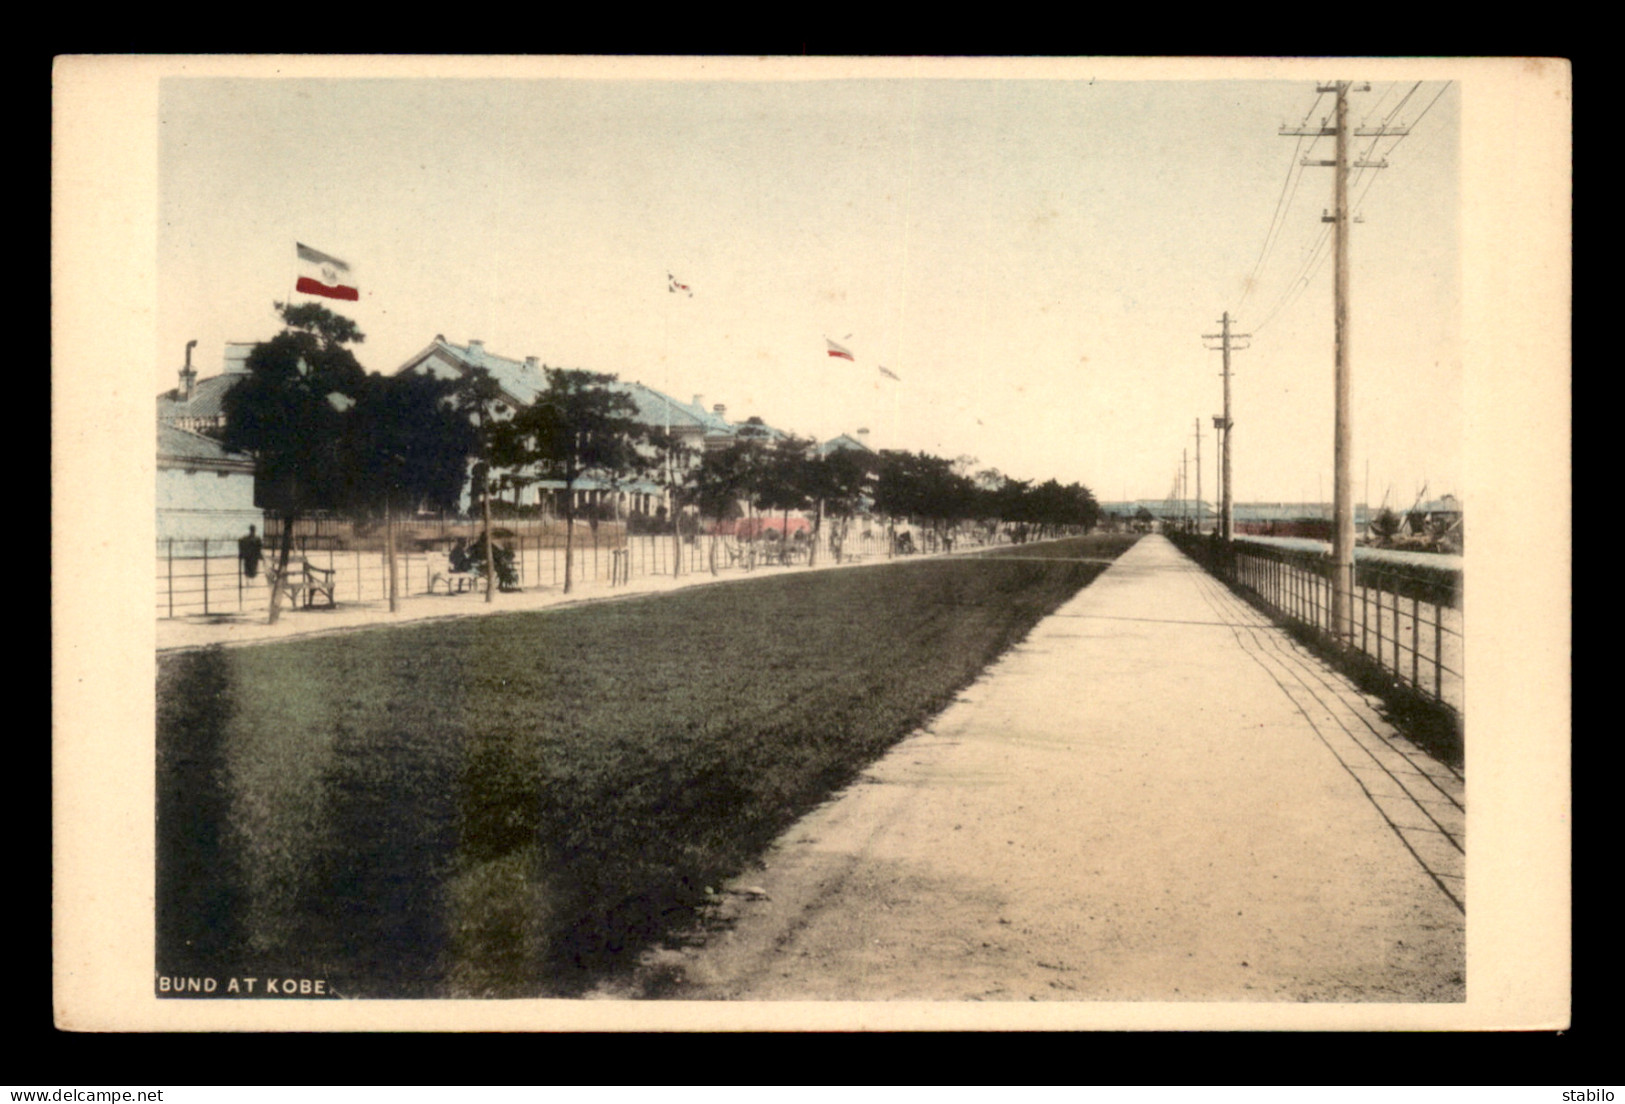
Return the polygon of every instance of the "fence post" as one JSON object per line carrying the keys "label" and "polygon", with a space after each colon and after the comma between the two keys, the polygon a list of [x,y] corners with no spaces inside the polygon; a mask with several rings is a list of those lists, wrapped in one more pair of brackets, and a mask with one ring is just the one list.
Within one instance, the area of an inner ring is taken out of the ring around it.
{"label": "fence post", "polygon": [[1442,700],[1442,607],[1435,602],[1434,643],[1435,690],[1436,699]]}
{"label": "fence post", "polygon": [[1419,612],[1419,597],[1413,595],[1413,623],[1412,646],[1413,657],[1412,672],[1412,686],[1419,691],[1419,635],[1420,631]]}
{"label": "fence post", "polygon": [[1360,589],[1361,599],[1361,624],[1360,649],[1363,654],[1368,652],[1368,619],[1369,591],[1367,587],[1361,585]]}
{"label": "fence post", "polygon": [[204,614],[209,615],[209,577],[208,573],[209,559],[208,539],[203,539],[203,596]]}
{"label": "fence post", "polygon": [[167,584],[168,618],[173,619],[174,592],[173,587],[173,538],[167,538]]}
{"label": "fence post", "polygon": [[1383,657],[1383,613],[1381,600],[1382,590],[1382,582],[1385,576],[1381,573],[1374,575],[1374,580],[1377,584],[1375,600],[1376,610],[1376,661],[1379,669],[1382,665]]}
{"label": "fence post", "polygon": [[1393,657],[1394,663],[1393,669],[1397,679],[1400,675],[1401,647],[1400,634],[1400,597],[1396,586],[1393,591],[1392,606],[1394,621],[1394,653]]}

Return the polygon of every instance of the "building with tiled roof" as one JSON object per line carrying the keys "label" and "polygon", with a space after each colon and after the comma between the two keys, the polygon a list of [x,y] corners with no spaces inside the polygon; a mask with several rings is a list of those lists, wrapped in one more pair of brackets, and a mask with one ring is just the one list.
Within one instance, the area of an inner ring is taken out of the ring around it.
{"label": "building with tiled roof", "polygon": [[820,457],[827,456],[836,451],[847,450],[877,455],[876,450],[868,444],[869,429],[861,428],[856,431],[856,436],[844,433],[820,445],[818,451]]}
{"label": "building with tiled roof", "polygon": [[[471,340],[465,345],[453,344],[438,334],[430,344],[401,365],[397,372],[423,371],[447,379],[460,378],[478,366],[487,370],[501,389],[503,401],[515,410],[532,404],[547,388],[546,368],[535,355],[517,359],[489,352],[481,340]],[[725,448],[733,442],[741,426],[728,422],[722,403],[707,408],[700,394],[687,403],[639,381],[617,380],[611,387],[630,398],[636,408],[635,418],[642,424],[674,433],[692,453],[692,463],[705,451]],[[662,487],[642,481],[611,486],[586,478],[576,484],[577,506],[598,504],[612,498],[629,510],[652,512],[665,493]],[[546,480],[534,482],[518,493],[524,505],[536,504],[543,493],[561,493],[563,485]],[[782,436],[782,432],[762,425],[768,436]]]}
{"label": "building with tiled roof", "polygon": [[160,421],[157,425],[157,534],[159,541],[231,541],[244,535],[251,524],[263,533],[263,513],[254,503],[254,462],[250,457],[227,451],[212,437]]}
{"label": "building with tiled roof", "polygon": [[226,344],[222,374],[200,379],[191,365],[189,345],[186,365],[179,371],[179,385],[173,389],[157,396],[157,417],[160,422],[195,432],[216,435],[224,429],[225,419],[223,400],[226,393],[247,374],[246,358],[254,343],[232,342]]}

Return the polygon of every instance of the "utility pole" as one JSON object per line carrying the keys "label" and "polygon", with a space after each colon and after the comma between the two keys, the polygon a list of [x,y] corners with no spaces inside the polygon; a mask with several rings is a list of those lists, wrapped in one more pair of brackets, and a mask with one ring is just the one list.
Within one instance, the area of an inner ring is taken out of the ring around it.
{"label": "utility pole", "polygon": [[1230,357],[1232,350],[1242,351],[1250,346],[1234,346],[1232,341],[1249,338],[1251,334],[1231,334],[1230,329],[1231,319],[1226,311],[1222,317],[1222,333],[1202,335],[1207,340],[1220,340],[1223,354],[1224,408],[1222,419],[1215,417],[1215,426],[1223,432],[1220,439],[1221,463],[1221,485],[1220,528],[1222,539],[1228,542],[1232,539],[1233,519],[1231,448],[1233,421],[1231,416]]}
{"label": "utility pole", "polygon": [[1183,524],[1188,523],[1188,491],[1189,463],[1188,450],[1182,448],[1181,487],[1181,519]]}
{"label": "utility pole", "polygon": [[[1333,161],[1302,159],[1303,167],[1333,167],[1333,207],[1321,220],[1333,224],[1335,237],[1334,312],[1335,401],[1334,432],[1334,525],[1332,559],[1333,576],[1331,622],[1335,636],[1345,640],[1352,635],[1352,595],[1354,535],[1351,460],[1352,448],[1350,419],[1351,335],[1349,320],[1349,244],[1352,215],[1348,203],[1348,169],[1385,169],[1386,161],[1349,160],[1348,92],[1370,90],[1369,83],[1356,87],[1349,81],[1317,86],[1317,93],[1335,93],[1335,125],[1327,128],[1325,119],[1319,128],[1281,129],[1282,136],[1331,136],[1336,140]],[[1408,131],[1384,126],[1374,129],[1361,128],[1353,132],[1359,136],[1401,136]]]}
{"label": "utility pole", "polygon": [[1203,525],[1203,510],[1201,468],[1201,426],[1200,417],[1194,419],[1195,425],[1196,453],[1196,533],[1201,534]]}

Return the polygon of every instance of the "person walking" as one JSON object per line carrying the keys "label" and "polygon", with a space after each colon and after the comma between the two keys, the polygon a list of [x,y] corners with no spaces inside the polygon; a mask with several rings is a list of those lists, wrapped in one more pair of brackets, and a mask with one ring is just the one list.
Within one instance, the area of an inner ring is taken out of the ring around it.
{"label": "person walking", "polygon": [[256,533],[256,527],[251,524],[248,529],[248,534],[238,540],[238,553],[243,576],[251,580],[256,579],[263,551],[263,545]]}

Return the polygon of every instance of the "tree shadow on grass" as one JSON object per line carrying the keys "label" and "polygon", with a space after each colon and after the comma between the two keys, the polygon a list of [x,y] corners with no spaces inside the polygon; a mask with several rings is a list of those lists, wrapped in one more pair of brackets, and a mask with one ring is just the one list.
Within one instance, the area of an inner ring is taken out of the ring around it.
{"label": "tree shadow on grass", "polygon": [[240,952],[241,935],[236,922],[240,904],[235,879],[224,874],[232,865],[224,835],[226,816],[223,745],[231,708],[228,665],[222,648],[182,654],[159,668],[156,784],[156,969],[162,976],[214,976]]}

